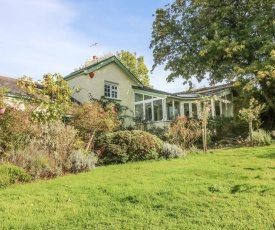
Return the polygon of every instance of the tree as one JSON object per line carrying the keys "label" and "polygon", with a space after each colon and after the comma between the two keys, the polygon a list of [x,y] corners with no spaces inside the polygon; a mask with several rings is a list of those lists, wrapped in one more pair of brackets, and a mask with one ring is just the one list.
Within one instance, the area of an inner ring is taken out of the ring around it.
{"label": "tree", "polygon": [[132,74],[140,81],[141,81],[143,85],[150,87],[151,87],[148,73],[149,71],[144,62],[144,56],[136,57],[136,55],[131,53],[128,51],[121,50],[121,52],[117,52],[116,55],[116,56],[120,62],[121,61],[125,67],[129,69]]}
{"label": "tree", "polygon": [[32,120],[36,122],[44,122],[54,120],[61,120],[66,113],[68,109],[71,104],[71,99],[72,91],[69,86],[67,82],[63,79],[61,75],[56,73],[57,74],[45,74],[42,81],[36,82],[33,81],[32,78],[24,76],[20,79],[18,79],[17,83],[19,87],[26,90],[31,102],[33,106]]}
{"label": "tree", "polygon": [[257,121],[262,110],[264,109],[265,105],[265,104],[260,105],[258,100],[254,99],[256,98],[251,98],[250,103],[249,101],[249,106],[248,108],[244,108],[240,110],[239,109],[239,114],[240,118],[248,122],[249,126],[249,140],[252,141],[253,139],[253,121]]}
{"label": "tree", "polygon": [[231,81],[241,79],[248,79],[261,90],[264,97],[269,106],[275,111],[275,98],[273,97],[275,90],[275,7],[274,0],[176,0],[173,4],[168,4],[163,8],[157,9],[153,24],[152,39],[149,47],[153,49],[154,62],[153,69],[158,65],[165,64],[165,69],[170,70],[171,74],[167,78],[168,82],[178,77],[183,77],[190,85],[192,77],[196,77],[199,82],[209,74],[208,80],[213,84],[220,82],[224,80]]}

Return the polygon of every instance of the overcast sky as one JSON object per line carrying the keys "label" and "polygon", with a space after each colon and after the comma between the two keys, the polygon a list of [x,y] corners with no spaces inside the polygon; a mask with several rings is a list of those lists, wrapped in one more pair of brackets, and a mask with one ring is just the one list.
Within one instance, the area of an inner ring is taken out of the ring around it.
{"label": "overcast sky", "polygon": [[[0,0],[0,26],[1,30],[0,39],[0,75],[17,78],[26,75],[36,80],[41,80],[44,73],[59,73],[63,76],[66,76],[76,68],[84,64],[86,59],[96,55],[100,56],[110,52],[114,54],[118,51],[124,50],[132,53],[136,52],[138,56],[144,56],[147,67],[151,70],[153,63],[153,58],[152,51],[149,47],[151,39],[153,16],[157,8],[163,7],[165,4],[173,2],[173,0]],[[169,92],[177,92],[188,88],[182,85],[183,80],[178,79],[173,83],[167,83],[166,80],[168,73],[164,71],[163,67],[158,67],[150,76],[151,84],[157,89]],[[93,43],[98,43],[98,45],[90,47]]]}

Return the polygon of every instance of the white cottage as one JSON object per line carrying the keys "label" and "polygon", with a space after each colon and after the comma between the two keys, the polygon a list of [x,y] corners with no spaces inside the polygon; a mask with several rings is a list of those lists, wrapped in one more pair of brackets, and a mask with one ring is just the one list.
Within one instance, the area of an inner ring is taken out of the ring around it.
{"label": "white cottage", "polygon": [[[128,115],[140,118],[140,120],[154,122],[157,126],[162,127],[171,122],[177,115],[199,118],[197,102],[202,97],[208,97],[214,95],[221,100],[211,101],[211,111],[213,117],[221,115],[228,116],[233,116],[233,103],[232,84],[223,85],[199,89],[188,92],[170,93],[158,90],[144,86],[115,56],[101,60],[95,59],[89,62],[82,68],[70,74],[64,78],[72,88],[77,87],[81,88],[80,92],[73,95],[76,100],[82,103],[90,101],[90,95],[94,98],[99,99],[103,97],[118,102],[123,106],[127,107],[133,112],[126,115]],[[134,125],[133,121],[128,120],[125,125]]]}

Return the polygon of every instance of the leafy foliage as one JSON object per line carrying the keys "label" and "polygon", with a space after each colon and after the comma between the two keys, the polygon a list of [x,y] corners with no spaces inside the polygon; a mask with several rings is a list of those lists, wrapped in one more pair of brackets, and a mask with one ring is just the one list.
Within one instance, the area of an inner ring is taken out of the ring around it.
{"label": "leafy foliage", "polygon": [[275,91],[275,42],[274,17],[275,13],[274,0],[241,1],[221,0],[178,0],[170,4],[156,10],[155,20],[153,24],[152,38],[150,48],[153,48],[154,66],[165,64],[165,68],[171,72],[167,80],[170,81],[180,76],[190,83],[193,76],[195,76],[199,82],[206,77],[206,73],[209,73],[209,79],[213,84],[224,80],[249,79],[254,85],[257,84],[262,91],[267,103],[275,110],[275,100],[273,96]]}
{"label": "leafy foliage", "polygon": [[159,155],[158,153],[162,146],[162,141],[157,137],[151,134],[144,131],[138,130],[134,130],[132,131],[120,131],[103,135],[98,138],[96,145],[98,149],[97,153],[99,157],[99,161],[104,164],[123,163],[130,161],[136,161],[153,159],[157,159]]}
{"label": "leafy foliage", "polygon": [[212,135],[214,138],[219,140],[224,138],[227,137],[234,137],[239,134],[237,132],[236,134],[235,126],[235,122],[233,117],[226,117],[223,115],[219,116],[215,116],[214,118],[209,118],[208,123],[208,127],[211,133],[211,137]]}
{"label": "leafy foliage", "polygon": [[42,81],[38,82],[34,82],[30,77],[25,76],[18,80],[17,83],[21,88],[26,90],[30,98],[31,103],[34,105],[33,110],[32,117],[32,121],[45,123],[47,121],[57,120],[61,120],[63,116],[67,113],[68,109],[71,104],[71,99],[72,91],[69,86],[67,82],[63,79],[61,75],[56,73],[57,74],[45,74]]}
{"label": "leafy foliage", "polygon": [[132,74],[144,85],[150,87],[150,83],[149,74],[148,76],[149,71],[144,62],[144,56],[136,57],[136,55],[131,53],[128,51],[121,50],[121,51],[116,53],[116,56],[118,59],[120,61],[125,65],[127,69],[129,69]]}

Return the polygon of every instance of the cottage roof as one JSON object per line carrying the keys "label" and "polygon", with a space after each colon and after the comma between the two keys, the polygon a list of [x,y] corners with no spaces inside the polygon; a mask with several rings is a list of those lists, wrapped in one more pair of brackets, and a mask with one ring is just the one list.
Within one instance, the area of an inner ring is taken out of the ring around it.
{"label": "cottage roof", "polygon": [[8,94],[18,96],[27,96],[27,93],[16,84],[17,79],[9,77],[4,76],[0,76],[0,90],[4,88],[6,88],[8,90]]}
{"label": "cottage roof", "polygon": [[140,87],[141,86],[132,86],[133,89],[137,89],[143,91],[154,93],[155,93],[167,96],[168,97],[185,98],[197,98],[201,95],[194,93],[187,93],[179,95],[166,92],[152,88],[144,86]]}
{"label": "cottage roof", "polygon": [[218,94],[225,92],[233,88],[233,83],[226,83],[228,84],[219,85],[215,86],[205,87],[197,89],[185,91],[177,93],[174,94],[179,95],[184,95],[188,93],[191,94],[197,94],[207,96]]}
{"label": "cottage roof", "polygon": [[98,61],[96,60],[90,65],[84,67],[80,69],[75,71],[64,77],[65,80],[69,80],[74,78],[80,75],[84,74],[88,74],[91,72],[93,72],[111,63],[116,63],[119,67],[123,69],[128,76],[137,83],[138,86],[143,86],[143,85],[130,71],[130,70],[125,67],[115,56],[111,56],[111,57],[101,60]]}

